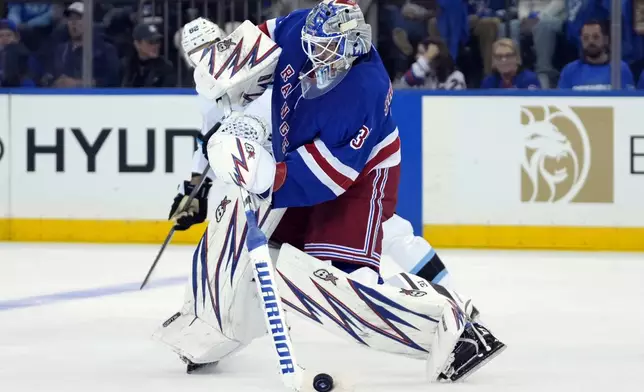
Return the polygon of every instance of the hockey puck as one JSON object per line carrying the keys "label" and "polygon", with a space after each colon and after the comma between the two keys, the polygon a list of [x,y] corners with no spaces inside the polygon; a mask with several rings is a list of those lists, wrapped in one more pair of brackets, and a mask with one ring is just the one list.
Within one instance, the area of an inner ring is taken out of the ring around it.
{"label": "hockey puck", "polygon": [[313,380],[313,386],[316,391],[321,392],[328,392],[332,390],[334,385],[333,378],[329,375],[324,373],[320,373],[315,376]]}

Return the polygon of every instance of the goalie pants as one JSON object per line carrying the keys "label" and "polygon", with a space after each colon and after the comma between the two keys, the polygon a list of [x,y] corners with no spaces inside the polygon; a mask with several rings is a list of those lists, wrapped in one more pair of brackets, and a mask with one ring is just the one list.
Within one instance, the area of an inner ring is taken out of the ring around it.
{"label": "goalie pants", "polygon": [[332,261],[333,265],[349,273],[359,268],[366,266],[378,271],[380,262],[383,234],[382,223],[392,217],[395,211],[400,172],[400,166],[388,168],[376,169],[359,177],[353,185],[337,198],[315,206],[288,208],[271,239],[280,243],[288,243],[319,259]]}

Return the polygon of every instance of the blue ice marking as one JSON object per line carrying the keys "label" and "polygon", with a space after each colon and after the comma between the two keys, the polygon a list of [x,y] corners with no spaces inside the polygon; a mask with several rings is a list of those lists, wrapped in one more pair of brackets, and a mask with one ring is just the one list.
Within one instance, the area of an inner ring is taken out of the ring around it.
{"label": "blue ice marking", "polygon": [[[47,305],[62,302],[91,298],[101,297],[139,291],[140,286],[140,282],[133,282],[124,284],[72,291],[49,294],[4,301],[0,301],[0,311],[4,311],[16,309]],[[170,278],[161,278],[149,283],[147,287],[152,288],[165,287],[186,283],[186,277],[172,277]]]}

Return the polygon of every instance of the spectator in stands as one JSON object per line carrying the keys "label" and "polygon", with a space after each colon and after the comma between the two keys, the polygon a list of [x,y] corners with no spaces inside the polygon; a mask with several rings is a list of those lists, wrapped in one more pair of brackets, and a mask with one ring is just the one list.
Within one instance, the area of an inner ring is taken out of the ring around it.
{"label": "spectator in stands", "polygon": [[385,32],[381,45],[383,60],[393,69],[389,71],[391,79],[398,79],[408,68],[409,64],[413,61],[414,49],[417,45],[427,38],[429,34],[427,22],[429,18],[435,14],[436,1],[428,0],[424,1],[418,0],[391,0],[383,3],[379,11],[381,22],[380,28]]}
{"label": "spectator in stands", "polygon": [[[562,31],[566,15],[565,0],[518,0],[518,18],[511,21],[509,37],[520,45],[522,36],[532,36],[536,58],[536,71],[543,88],[549,88],[557,78],[558,72],[553,65],[553,58],[557,42],[557,35]],[[502,36],[508,37],[504,24]]]}
{"label": "spectator in stands", "polygon": [[52,4],[51,3],[10,3],[7,5],[8,13],[7,18],[15,23],[19,27],[26,26],[30,27],[50,25],[52,20]]}
{"label": "spectator in stands", "polygon": [[428,36],[429,32],[427,28],[427,24],[429,19],[435,16],[436,12],[436,0],[416,0],[414,1],[408,0],[398,9],[393,11],[394,23],[394,27],[392,31],[392,37],[395,44],[406,56],[410,56],[414,54],[414,45],[419,43]]}
{"label": "spectator in stands", "polygon": [[[580,39],[583,51],[581,59],[572,62],[566,65],[562,71],[559,81],[559,88],[585,90],[604,90],[611,89],[611,77],[608,29],[607,23],[595,20],[588,20],[582,27]],[[621,78],[622,88],[632,89],[634,86],[633,76],[627,64],[622,61],[621,66]]]}
{"label": "spectator in stands", "polygon": [[608,20],[610,17],[610,0],[603,1],[597,0],[566,0],[567,15],[568,17],[566,25],[566,31],[569,42],[570,41],[581,50],[582,46],[580,38],[582,28],[587,21],[594,20]]}
{"label": "spectator in stands", "polygon": [[464,76],[456,67],[453,59],[444,41],[435,38],[431,38],[418,45],[416,56],[416,61],[404,75],[397,84],[397,87],[421,87],[429,89],[456,90],[465,89],[466,85]]}
{"label": "spectator in stands", "polygon": [[470,39],[470,35],[477,40],[482,60],[485,75],[492,73],[492,46],[499,34],[500,25],[505,15],[505,0],[438,0],[440,6],[437,17],[429,21],[429,32],[431,37],[440,36],[447,44],[453,57],[457,57],[459,47]]}
{"label": "spectator in stands", "polygon": [[492,60],[493,45],[499,34],[499,29],[505,10],[505,0],[469,0],[468,15],[469,13],[468,22],[471,35],[477,40],[483,63],[484,75],[489,75],[493,70],[492,66],[493,58]]}
{"label": "spectator in stands", "polygon": [[133,31],[133,37],[135,49],[135,53],[124,60],[122,87],[176,87],[176,74],[173,65],[160,56],[160,49],[162,36],[154,25],[150,24],[138,24]]}
{"label": "spectator in stands", "polygon": [[522,67],[521,57],[516,43],[512,40],[508,38],[503,38],[496,41],[493,46],[493,66],[494,72],[483,80],[481,88],[485,89],[506,88],[531,89],[537,89],[541,88],[537,75],[533,72]]}
{"label": "spectator in stands", "polygon": [[25,2],[15,3],[9,2],[7,6],[8,12],[7,18],[16,24],[23,40],[31,50],[36,50],[41,40],[50,33],[53,25],[55,6],[50,2],[37,3]]}
{"label": "spectator in stands", "polygon": [[461,1],[437,0],[436,17],[431,18],[429,22],[429,36],[435,38],[440,37],[447,45],[453,58],[458,58],[460,47],[464,44],[468,42],[470,35],[470,28],[468,18],[468,4],[465,0]]}
{"label": "spectator in stands", "polygon": [[271,8],[269,14],[269,18],[275,18],[280,16],[284,16],[290,13],[295,10],[299,9],[308,8],[312,8],[317,5],[321,1],[317,0],[277,0],[272,2]]}
{"label": "spectator in stands", "polygon": [[[622,58],[629,66],[634,75],[638,75],[644,68],[644,32],[641,26],[636,26],[636,15],[634,11],[635,4],[640,0],[622,0],[622,13],[621,28],[622,42],[621,46]],[[610,9],[611,4],[611,0],[603,0],[603,5],[605,9]]]}
{"label": "spectator in stands", "polygon": [[30,54],[28,50],[23,44],[19,42],[19,37],[17,25],[13,21],[6,19],[0,19],[0,87],[31,87],[35,86],[33,80],[29,77],[28,73]]}
{"label": "spectator in stands", "polygon": [[[65,12],[67,19],[67,27],[69,35],[69,41],[57,45],[54,54],[53,63],[49,65],[49,76],[53,87],[82,87],[83,30],[82,17],[84,10],[84,5],[80,2],[75,2],[70,5]],[[93,47],[93,86],[98,87],[117,87],[119,83],[119,61],[115,47],[105,42],[99,34],[94,34]]]}

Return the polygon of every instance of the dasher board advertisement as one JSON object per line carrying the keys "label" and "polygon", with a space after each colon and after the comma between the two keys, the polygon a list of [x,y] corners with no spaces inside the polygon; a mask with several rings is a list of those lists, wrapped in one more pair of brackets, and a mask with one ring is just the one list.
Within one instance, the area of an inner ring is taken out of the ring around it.
{"label": "dasher board advertisement", "polygon": [[[34,240],[107,241],[144,242],[162,240],[169,227],[167,216],[179,182],[190,177],[192,158],[201,125],[201,116],[196,96],[80,95],[12,95],[10,123],[11,176],[12,182],[10,189],[12,239]],[[200,232],[189,237],[199,237]]]}
{"label": "dasher board advertisement", "polygon": [[468,245],[586,248],[590,247],[644,249],[644,131],[640,126],[644,98],[588,97],[427,97],[423,98],[423,220],[427,234],[442,243],[451,242],[456,246],[460,240]]}

